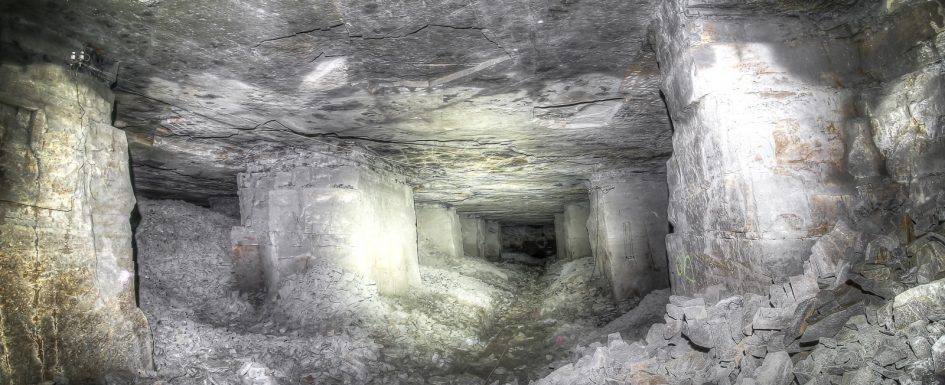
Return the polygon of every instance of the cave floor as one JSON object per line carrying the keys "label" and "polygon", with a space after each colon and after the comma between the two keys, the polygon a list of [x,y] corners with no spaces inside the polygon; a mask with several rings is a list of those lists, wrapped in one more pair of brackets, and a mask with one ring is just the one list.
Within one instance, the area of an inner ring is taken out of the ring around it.
{"label": "cave floor", "polygon": [[455,366],[454,371],[473,374],[489,383],[499,377],[513,377],[522,384],[541,377],[535,374],[540,372],[555,358],[567,356],[569,352],[559,340],[557,345],[553,335],[554,320],[541,317],[541,306],[547,286],[541,279],[544,268],[527,268],[528,274],[515,284],[514,299],[508,308],[502,313],[497,315],[490,330],[488,341],[484,349],[475,352]]}
{"label": "cave floor", "polygon": [[[171,306],[158,309],[146,306],[154,331],[158,375],[170,384],[225,383],[232,381],[257,384],[340,384],[349,383],[458,384],[527,383],[538,379],[554,370],[553,362],[569,359],[573,345],[579,338],[617,315],[609,299],[595,285],[587,285],[589,260],[562,262],[544,267],[510,262],[494,263],[478,260],[448,269],[424,268],[424,285],[408,298],[367,297],[358,301],[374,304],[357,322],[330,328],[301,327],[287,322],[278,312],[266,307],[224,323],[199,316],[199,311]],[[484,310],[468,304],[467,295],[479,300],[489,296],[491,308]],[[229,299],[235,312],[244,311],[237,297]],[[485,294],[482,287],[470,286],[469,280],[490,289]],[[471,313],[479,314],[483,318],[469,317]]]}

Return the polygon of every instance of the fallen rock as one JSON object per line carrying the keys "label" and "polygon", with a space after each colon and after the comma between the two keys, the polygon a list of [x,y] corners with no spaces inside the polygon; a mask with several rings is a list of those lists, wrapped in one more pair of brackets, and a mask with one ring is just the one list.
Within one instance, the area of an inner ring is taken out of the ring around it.
{"label": "fallen rock", "polygon": [[933,364],[934,371],[940,373],[945,371],[945,336],[941,336],[935,343],[932,347],[931,352]]}
{"label": "fallen rock", "polygon": [[811,321],[802,334],[800,340],[801,343],[806,343],[816,341],[823,337],[831,337],[837,334],[840,330],[852,316],[863,313],[864,307],[861,302],[842,309],[833,313],[829,314],[818,320]]}
{"label": "fallen rock", "polygon": [[860,368],[854,371],[845,372],[842,377],[841,385],[879,385],[884,383],[881,377],[873,371],[866,367]]}
{"label": "fallen rock", "polygon": [[762,364],[755,372],[753,377],[759,385],[790,385],[793,381],[793,364],[789,355],[783,351],[778,352],[769,353],[765,358]]}
{"label": "fallen rock", "polygon": [[895,325],[897,329],[901,329],[916,321],[929,319],[931,317],[936,316],[945,312],[945,279],[941,279],[924,285],[920,285],[905,291],[895,297],[893,304],[893,312]]}
{"label": "fallen rock", "polygon": [[917,268],[916,275],[917,283],[922,284],[926,284],[941,278],[945,269],[945,236],[935,233],[928,233],[911,243],[907,248],[908,254],[914,257]]}
{"label": "fallen rock", "polygon": [[789,308],[759,308],[752,319],[751,323],[754,330],[780,330],[790,326],[792,324],[795,307],[791,307]]}

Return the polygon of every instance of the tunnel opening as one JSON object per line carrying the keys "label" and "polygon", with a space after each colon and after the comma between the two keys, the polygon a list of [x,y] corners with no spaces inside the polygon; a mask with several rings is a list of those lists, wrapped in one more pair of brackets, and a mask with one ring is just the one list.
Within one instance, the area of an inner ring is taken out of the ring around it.
{"label": "tunnel opening", "polygon": [[557,241],[555,237],[555,228],[553,223],[524,224],[502,223],[501,228],[502,252],[502,259],[514,259],[543,265],[543,260],[550,257],[554,257],[557,249]]}

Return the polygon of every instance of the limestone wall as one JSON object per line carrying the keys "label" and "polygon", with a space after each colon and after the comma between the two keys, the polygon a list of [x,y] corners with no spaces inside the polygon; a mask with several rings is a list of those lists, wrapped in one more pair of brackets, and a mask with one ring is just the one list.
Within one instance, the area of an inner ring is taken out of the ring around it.
{"label": "limestone wall", "polygon": [[487,259],[496,260],[501,257],[502,247],[502,243],[501,226],[499,222],[492,220],[485,220],[485,249],[484,254]]}
{"label": "limestone wall", "polygon": [[559,258],[565,258],[566,252],[566,246],[565,241],[566,239],[564,227],[564,213],[555,213],[554,216],[554,225],[556,244],[556,256]]}
{"label": "limestone wall", "polygon": [[569,259],[574,259],[586,257],[591,255],[591,251],[587,226],[587,222],[589,214],[589,207],[587,203],[568,203],[565,207],[562,217],[562,235],[558,238],[558,243],[563,245],[563,251],[562,258]]}
{"label": "limestone wall", "polygon": [[441,265],[451,259],[464,257],[463,246],[463,238],[459,216],[454,208],[446,205],[433,203],[418,205],[416,209],[417,225],[417,236],[421,265],[434,266]]}
{"label": "limestone wall", "polygon": [[[882,234],[895,230],[899,223],[929,227],[943,204],[942,80],[940,16],[942,5],[931,2],[872,4],[834,14],[814,9],[767,9],[763,12],[717,8],[703,3],[696,12],[688,1],[670,0],[661,5],[656,42],[664,92],[674,126],[674,153],[667,165],[670,198],[669,217],[676,231],[667,238],[674,292],[686,295],[718,283],[735,292],[764,292],[771,281],[801,273],[815,241],[844,219]],[[866,31],[853,37],[846,32],[851,30]]]}
{"label": "limestone wall", "polygon": [[655,289],[668,287],[668,279],[665,240],[668,229],[666,213],[667,201],[666,184],[661,175],[648,175],[610,173],[597,175],[590,182],[590,209],[587,221],[591,252],[595,259],[599,270],[610,282],[615,298],[619,300],[633,296],[642,296]]}
{"label": "limestone wall", "polygon": [[485,222],[481,217],[465,214],[459,216],[462,235],[463,249],[465,255],[480,258],[485,258]]}
{"label": "limestone wall", "polygon": [[289,274],[304,272],[312,259],[329,259],[352,271],[362,274],[377,282],[381,293],[404,293],[412,285],[419,284],[416,222],[412,189],[398,176],[339,158],[306,154],[296,160],[282,159],[276,162],[251,166],[238,178],[242,225],[233,229],[232,236],[235,250],[240,254],[256,255],[261,260],[270,297],[277,293],[282,279]]}
{"label": "limestone wall", "polygon": [[127,144],[124,133],[110,126],[113,97],[106,85],[57,65],[44,64],[18,65],[5,62],[0,65],[0,161],[0,384],[30,384],[64,377],[71,383],[96,383],[109,371],[151,368],[150,335],[147,322],[135,304],[135,268],[132,258],[130,217],[135,201],[129,176]]}

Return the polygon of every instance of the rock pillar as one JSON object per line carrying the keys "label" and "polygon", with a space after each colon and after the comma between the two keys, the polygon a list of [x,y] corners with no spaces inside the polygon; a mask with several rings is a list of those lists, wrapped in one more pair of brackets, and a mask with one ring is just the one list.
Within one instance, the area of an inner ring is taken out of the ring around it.
{"label": "rock pillar", "polygon": [[485,246],[485,222],[481,217],[468,215],[463,214],[459,216],[462,234],[463,250],[465,255],[480,258],[484,258]]}
{"label": "rock pillar", "polygon": [[441,265],[451,259],[464,257],[462,234],[460,220],[455,208],[443,204],[433,203],[425,203],[417,206],[416,210],[417,224],[418,244],[420,255],[420,264],[428,266]]}
{"label": "rock pillar", "polygon": [[232,232],[236,250],[245,253],[259,253],[270,297],[276,294],[283,276],[305,271],[313,258],[329,258],[345,268],[363,275],[375,281],[381,294],[401,294],[420,282],[418,261],[416,221],[412,190],[399,175],[369,168],[345,159],[316,155],[306,155],[304,160],[280,159],[277,163],[252,165],[238,177],[242,225]]}
{"label": "rock pillar", "polygon": [[19,65],[0,63],[0,169],[0,384],[31,384],[64,377],[71,383],[97,383],[109,371],[133,371],[152,367],[148,324],[135,302],[135,268],[132,256],[130,216],[135,204],[129,173],[127,142],[123,132],[110,126],[113,96],[105,83],[51,64]]}
{"label": "rock pillar", "polygon": [[558,238],[559,244],[563,242],[564,246],[564,254],[561,256],[566,259],[573,259],[586,257],[591,255],[591,251],[587,226],[587,222],[589,214],[589,207],[587,203],[570,203],[565,205],[565,209],[562,218],[562,238]]}
{"label": "rock pillar", "polygon": [[633,296],[642,296],[653,290],[668,286],[668,279],[665,240],[668,229],[666,213],[667,201],[666,183],[662,175],[609,174],[597,175],[590,182],[590,208],[587,223],[590,248],[600,272],[610,281],[615,298],[619,300]]}
{"label": "rock pillar", "polygon": [[676,231],[667,240],[674,292],[687,295],[711,285],[722,284],[733,292],[765,292],[772,280],[801,274],[813,243],[833,226],[847,194],[849,177],[843,168],[844,148],[842,137],[843,120],[856,110],[849,102],[850,91],[843,86],[858,54],[837,40],[818,35],[821,28],[810,19],[785,17],[777,12],[748,12],[731,14],[711,7],[692,13],[690,2],[670,0],[661,5],[657,43],[664,93],[674,127],[673,155],[666,166],[670,196],[669,217]]}

